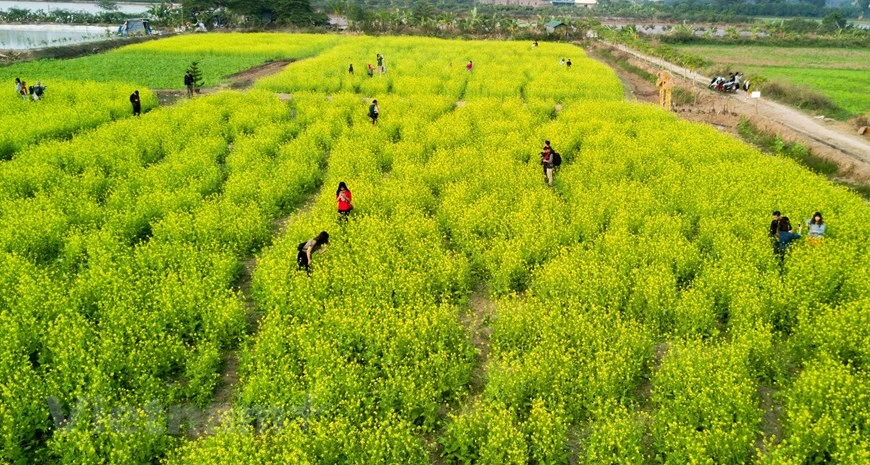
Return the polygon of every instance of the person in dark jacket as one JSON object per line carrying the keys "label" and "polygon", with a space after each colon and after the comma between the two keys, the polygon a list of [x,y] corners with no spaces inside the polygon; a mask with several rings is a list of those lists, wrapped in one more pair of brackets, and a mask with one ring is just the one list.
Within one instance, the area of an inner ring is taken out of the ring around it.
{"label": "person in dark jacket", "polygon": [[790,221],[788,217],[782,217],[778,223],[778,234],[777,249],[780,253],[784,253],[785,251],[794,240],[801,238],[802,226],[800,226],[797,234],[793,233]]}
{"label": "person in dark jacket", "polygon": [[139,116],[141,112],[141,102],[138,90],[135,90],[133,94],[131,94],[129,99],[132,105],[133,113],[134,116]]}
{"label": "person in dark jacket", "polygon": [[184,83],[186,87],[187,93],[187,98],[192,98],[194,91],[194,79],[191,72],[187,70],[184,77]]}
{"label": "person in dark jacket", "polygon": [[298,249],[297,260],[299,270],[304,270],[310,274],[310,265],[313,253],[323,253],[329,245],[329,235],[326,231],[322,231],[319,235],[305,242],[299,244],[297,248]]}
{"label": "person in dark jacket", "polygon": [[781,218],[781,212],[777,210],[773,212],[772,217],[772,221],[770,225],[769,232],[769,237],[776,238],[779,230],[779,222]]}
{"label": "person in dark jacket", "polygon": [[379,116],[379,108],[377,100],[375,99],[376,100],[372,100],[372,102],[370,106],[369,105],[369,110],[368,115],[371,120],[373,125],[377,123],[376,122]]}

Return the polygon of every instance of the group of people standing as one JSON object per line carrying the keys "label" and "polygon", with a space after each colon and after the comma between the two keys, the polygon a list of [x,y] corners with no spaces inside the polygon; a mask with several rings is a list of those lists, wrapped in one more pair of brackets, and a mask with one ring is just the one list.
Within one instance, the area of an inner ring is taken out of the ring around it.
{"label": "group of people standing", "polygon": [[[379,74],[386,74],[387,69],[386,67],[384,58],[382,54],[378,53],[376,56],[377,70]],[[371,63],[367,63],[366,70],[368,76],[373,78],[375,70]],[[352,62],[348,68],[348,73],[353,76],[354,73],[354,68]]]}
{"label": "group of people standing", "polygon": [[47,87],[41,84],[41,82],[37,81],[36,85],[28,87],[26,81],[23,81],[19,78],[15,78],[15,90],[16,94],[26,101],[31,98],[35,101],[41,100]]}
{"label": "group of people standing", "polygon": [[[782,255],[793,241],[802,237],[803,225],[799,225],[797,234],[793,231],[793,227],[790,220],[787,216],[782,216],[780,211],[774,211],[772,221],[770,225],[769,236],[774,244],[775,250]],[[823,219],[821,212],[815,212],[811,219],[806,219],[805,224],[808,228],[808,233],[807,242],[813,244],[819,244],[826,231],[826,225]]]}

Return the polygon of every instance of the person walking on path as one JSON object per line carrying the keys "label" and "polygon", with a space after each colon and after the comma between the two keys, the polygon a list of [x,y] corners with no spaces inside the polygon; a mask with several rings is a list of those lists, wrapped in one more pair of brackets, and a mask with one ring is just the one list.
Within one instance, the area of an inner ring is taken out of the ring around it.
{"label": "person walking on path", "polygon": [[353,76],[354,72],[353,64],[352,63],[349,65],[348,72],[351,76]]}
{"label": "person walking on path", "polygon": [[194,79],[192,73],[188,70],[185,74],[184,79],[184,83],[186,87],[187,93],[187,98],[192,98],[194,91]]}
{"label": "person walking on path", "polygon": [[808,243],[816,244],[820,242],[826,230],[826,225],[823,220],[821,212],[815,212],[811,219],[806,220],[806,224],[808,228]]}
{"label": "person walking on path", "polygon": [[131,94],[129,99],[132,105],[133,113],[134,116],[140,116],[141,110],[141,102],[138,89]]}
{"label": "person walking on path", "polygon": [[467,65],[466,64],[466,69],[468,73],[471,73],[473,69],[473,63],[470,59]]}
{"label": "person walking on path", "polygon": [[554,153],[551,147],[545,146],[541,154],[541,162],[546,182],[549,186],[553,185],[554,158]]}
{"label": "person walking on path", "polygon": [[297,246],[298,253],[297,258],[298,270],[304,270],[310,275],[310,265],[313,253],[322,253],[329,247],[329,235],[326,231],[322,231],[319,235],[305,242],[301,243]]}
{"label": "person walking on path", "polygon": [[379,116],[379,108],[377,100],[375,99],[376,100],[372,100],[372,102],[369,107],[369,111],[368,116],[371,118],[373,126],[376,122]]}
{"label": "person walking on path", "polygon": [[353,208],[352,201],[352,194],[344,181],[339,183],[336,194],[336,198],[338,206],[339,218],[346,222],[348,219],[349,215]]}

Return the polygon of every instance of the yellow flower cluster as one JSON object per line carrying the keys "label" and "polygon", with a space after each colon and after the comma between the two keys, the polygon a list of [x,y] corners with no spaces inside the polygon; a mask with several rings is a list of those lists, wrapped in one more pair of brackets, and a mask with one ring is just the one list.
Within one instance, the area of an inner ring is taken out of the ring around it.
{"label": "yellow flower cluster", "polygon": [[[254,35],[178,38],[145,44],[118,53],[150,57],[171,46],[214,55],[250,46],[264,53],[316,53],[248,91],[219,93],[81,131],[70,139],[21,144],[0,167],[0,374],[0,460],[129,463],[424,463],[437,451],[450,463],[799,463],[830,460],[860,463],[867,453],[869,252],[866,235],[853,227],[870,221],[870,208],[857,196],[782,159],[769,157],[716,130],[684,122],[651,106],[624,103],[617,77],[572,46],[405,38]],[[782,258],[774,254],[765,229],[773,208],[798,218],[820,209],[831,226],[820,245],[795,244]],[[238,351],[238,383],[220,427],[195,440],[204,425],[179,419],[212,404],[226,353]],[[313,257],[310,274],[297,268],[298,246],[324,230],[330,233],[330,248]],[[546,138],[563,157],[553,187],[545,184],[538,154]],[[772,391],[784,438],[771,438],[766,427],[762,392]],[[337,217],[335,188],[341,181],[352,190],[354,208],[347,223]],[[383,53],[387,72],[366,76],[364,64]],[[256,259],[249,295],[243,263],[254,254]],[[367,114],[371,97],[380,103],[380,117],[374,125]],[[572,57],[572,70],[558,64],[559,57]]]}

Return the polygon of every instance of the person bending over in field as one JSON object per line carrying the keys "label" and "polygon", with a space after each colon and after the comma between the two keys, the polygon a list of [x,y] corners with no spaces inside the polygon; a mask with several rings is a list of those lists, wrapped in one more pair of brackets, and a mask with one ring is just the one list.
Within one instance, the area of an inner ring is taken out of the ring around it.
{"label": "person bending over in field", "polygon": [[134,116],[139,116],[141,112],[141,102],[138,90],[135,90],[133,94],[131,94],[129,99],[132,105],[133,113]]}
{"label": "person bending over in field", "polygon": [[545,146],[541,154],[541,162],[546,182],[549,186],[553,185],[554,157],[554,152],[549,146]]}
{"label": "person bending over in field", "polygon": [[808,243],[819,243],[824,234],[826,229],[826,225],[823,220],[821,212],[815,212],[812,218],[805,221],[808,228]]}
{"label": "person bending over in field", "polygon": [[344,181],[340,182],[336,193],[339,217],[346,222],[350,213],[353,208],[352,201],[352,194]]}
{"label": "person bending over in field", "polygon": [[473,68],[473,63],[470,59],[468,63],[466,66],[467,72],[470,73],[472,72]]}
{"label": "person bending over in field", "polygon": [[379,116],[379,108],[377,100],[373,100],[370,106],[369,107],[369,111],[368,116],[371,118],[373,126],[376,122]]}
{"label": "person bending over in field", "polygon": [[570,69],[572,65],[572,63],[570,59],[569,58],[566,62],[567,69]]}
{"label": "person bending over in field", "polygon": [[800,238],[802,227],[799,227],[799,230],[797,234],[793,233],[790,221],[788,217],[781,217],[778,223],[778,238],[777,247],[779,252],[783,253],[793,241]]}
{"label": "person bending over in field", "polygon": [[322,231],[319,235],[305,242],[299,244],[297,248],[298,249],[297,260],[299,270],[304,270],[310,274],[310,265],[313,253],[322,253],[329,247],[329,235],[326,231]]}

